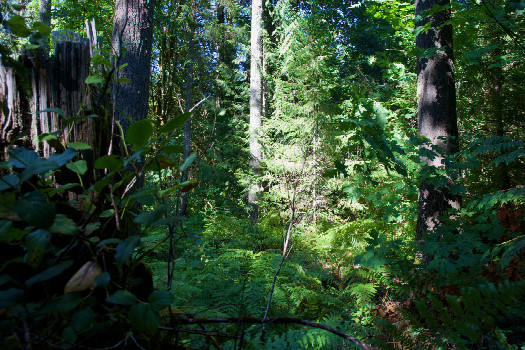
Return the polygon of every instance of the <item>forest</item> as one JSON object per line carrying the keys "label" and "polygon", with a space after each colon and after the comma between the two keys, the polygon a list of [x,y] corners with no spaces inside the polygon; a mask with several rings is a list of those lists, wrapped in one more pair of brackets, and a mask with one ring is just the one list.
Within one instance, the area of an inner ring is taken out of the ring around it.
{"label": "forest", "polygon": [[224,349],[525,349],[525,0],[96,0],[3,0],[0,11],[0,349]]}

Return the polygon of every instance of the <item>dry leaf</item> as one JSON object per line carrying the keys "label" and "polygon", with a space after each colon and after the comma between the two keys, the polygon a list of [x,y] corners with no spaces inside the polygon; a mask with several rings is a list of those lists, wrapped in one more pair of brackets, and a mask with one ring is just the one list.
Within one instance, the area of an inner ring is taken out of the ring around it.
{"label": "dry leaf", "polygon": [[94,261],[89,261],[84,264],[71,278],[67,283],[64,289],[64,294],[85,290],[94,286],[95,278],[103,272],[100,266]]}

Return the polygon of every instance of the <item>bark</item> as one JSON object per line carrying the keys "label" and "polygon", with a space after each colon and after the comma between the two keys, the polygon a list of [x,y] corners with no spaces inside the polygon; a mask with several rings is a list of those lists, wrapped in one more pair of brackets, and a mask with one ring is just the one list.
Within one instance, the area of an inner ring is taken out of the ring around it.
{"label": "bark", "polygon": [[118,72],[118,78],[130,78],[131,82],[117,85],[114,89],[114,100],[115,116],[126,132],[131,122],[147,117],[152,47],[154,0],[117,0],[115,6],[114,24],[112,38],[112,49],[119,66],[126,63],[129,65]]}
{"label": "bark", "polygon": [[49,26],[50,26],[51,22],[51,0],[40,0],[39,3],[39,21]]}
{"label": "bark", "polygon": [[[194,41],[195,33],[194,13],[189,20],[190,22],[188,26],[189,31],[188,46],[188,60],[186,66],[186,89],[185,108],[185,112],[190,112],[193,106],[193,91],[194,69],[193,63],[195,47]],[[190,152],[191,130],[191,118],[188,118],[184,125],[184,137],[183,146],[184,150],[183,159],[184,163],[189,156]],[[183,216],[186,214],[187,206],[187,192],[182,194],[181,203],[180,215]],[[182,182],[188,181],[188,173],[189,169],[186,169],[182,175]]]}
{"label": "bark", "polygon": [[[252,0],[252,7],[251,30],[251,53],[250,76],[250,119],[249,134],[250,156],[250,168],[255,178],[259,175],[262,155],[261,147],[258,139],[258,135],[262,123],[263,101],[263,83],[261,73],[263,69],[262,23],[263,9],[263,0]],[[257,202],[260,190],[260,185],[257,180],[251,180],[248,193],[248,203],[250,207],[250,218],[254,223],[258,217],[258,206]]]}
{"label": "bark", "polygon": [[[416,39],[417,47],[424,50],[438,49],[438,51],[430,57],[419,57],[417,63],[418,129],[419,135],[429,139],[430,143],[422,146],[422,150],[427,149],[434,149],[435,157],[422,156],[422,160],[427,168],[432,167],[440,168],[445,166],[443,160],[458,151],[457,143],[458,131],[457,125],[452,36],[452,26],[443,24],[450,18],[450,9],[446,8],[431,15],[424,15],[426,11],[432,9],[433,5],[444,6],[449,6],[449,0],[415,0],[416,16],[422,17],[416,25],[423,26],[428,22],[432,23],[430,29],[419,34]],[[451,208],[459,209],[461,200],[459,196],[450,194],[448,189],[453,183],[453,179],[449,178],[448,185],[441,188],[432,185],[429,181],[423,180],[420,184],[419,190],[417,239],[421,240],[425,234],[432,234],[442,222],[440,218]]]}

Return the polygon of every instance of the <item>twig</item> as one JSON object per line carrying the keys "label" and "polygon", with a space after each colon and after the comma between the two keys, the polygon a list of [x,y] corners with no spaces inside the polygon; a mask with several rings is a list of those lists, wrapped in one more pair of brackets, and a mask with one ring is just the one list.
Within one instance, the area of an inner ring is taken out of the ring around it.
{"label": "twig", "polygon": [[[314,328],[322,329],[332,333],[340,337],[350,341],[360,346],[365,349],[372,350],[377,350],[377,348],[330,326],[324,324],[292,317],[281,317],[268,320],[252,317],[243,317],[240,322],[252,324],[268,323],[281,324],[296,324],[303,325]],[[238,318],[208,318],[200,319],[189,318],[185,319],[177,320],[177,324],[215,324],[239,322]],[[167,330],[175,330],[168,328],[163,328]]]}

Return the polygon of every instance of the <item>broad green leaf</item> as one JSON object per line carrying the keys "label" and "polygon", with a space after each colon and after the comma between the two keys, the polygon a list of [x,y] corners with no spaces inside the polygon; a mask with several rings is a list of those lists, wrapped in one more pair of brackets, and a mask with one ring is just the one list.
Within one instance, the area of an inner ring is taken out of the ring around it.
{"label": "broad green leaf", "polygon": [[109,209],[107,210],[106,210],[99,215],[99,217],[105,218],[108,217],[112,217],[114,214],[114,209]]}
{"label": "broad green leaf", "polygon": [[41,22],[37,21],[32,26],[34,30],[38,31],[41,35],[46,36],[50,35],[51,33],[51,27]]}
{"label": "broad green leaf", "polygon": [[18,243],[18,242],[22,241],[27,234],[27,230],[23,230],[13,227],[13,221],[9,220],[0,220],[0,242],[4,242],[9,243],[14,242]]}
{"label": "broad green leaf", "polygon": [[174,154],[183,153],[184,151],[183,146],[178,144],[171,144],[162,147],[162,151],[168,154]]}
{"label": "broad green leaf", "polygon": [[57,133],[43,133],[38,136],[38,140],[41,141],[46,141],[57,140],[58,138]]}
{"label": "broad green leaf", "polygon": [[0,291],[0,309],[4,309],[8,307],[16,305],[19,301],[21,301],[24,295],[24,291],[20,289],[12,288],[9,289],[4,291]]}
{"label": "broad green leaf", "polygon": [[90,307],[86,307],[74,313],[71,320],[71,326],[78,332],[84,332],[89,330],[95,325],[96,321],[96,314]]}
{"label": "broad green leaf", "polygon": [[20,182],[18,175],[14,174],[10,174],[0,178],[0,191],[2,191],[8,189],[12,190],[17,188],[17,186]]}
{"label": "broad green leaf", "polygon": [[195,159],[197,155],[198,154],[194,153],[190,155],[181,166],[180,169],[181,172],[183,172],[192,164]]}
{"label": "broad green leaf", "polygon": [[69,327],[64,328],[61,335],[60,339],[62,340],[61,348],[68,349],[73,347],[77,340],[77,336],[75,331],[72,326],[67,326]]}
{"label": "broad green leaf", "polygon": [[50,233],[44,230],[40,229],[30,233],[25,237],[25,245],[28,252],[25,258],[27,264],[32,267],[38,267],[42,261],[46,250],[49,244],[51,237]]}
{"label": "broad green leaf", "polygon": [[148,300],[149,303],[153,311],[158,312],[162,310],[171,305],[174,301],[175,300],[173,295],[167,291],[155,290],[149,295]]}
{"label": "broad green leaf", "polygon": [[13,167],[20,168],[25,168],[30,165],[35,161],[41,157],[35,152],[22,147],[18,147],[13,149],[9,151],[10,156],[9,160]]}
{"label": "broad green leaf", "polygon": [[111,67],[111,64],[108,58],[104,57],[104,56],[99,54],[95,54],[92,58],[93,65],[105,65],[109,67]]}
{"label": "broad green leaf", "polygon": [[169,120],[161,127],[160,131],[164,133],[172,133],[175,129],[179,129],[183,126],[186,121],[190,117],[192,113],[188,111],[188,113],[181,114],[176,116]]}
{"label": "broad green leaf", "polygon": [[115,244],[119,244],[123,241],[117,238],[110,238],[102,241],[97,244],[97,248],[99,248],[105,245]]}
{"label": "broad green leaf", "polygon": [[163,218],[163,217],[166,212],[166,205],[159,205],[155,210],[148,212],[144,212],[140,214],[136,217],[134,221],[137,223],[145,225],[146,227],[155,226],[157,221]]}
{"label": "broad green leaf", "polygon": [[150,138],[153,134],[154,128],[151,120],[147,119],[143,119],[135,122],[130,125],[126,134],[126,142],[133,144],[135,146],[131,149],[135,151],[145,146]]}
{"label": "broad green leaf", "polygon": [[78,228],[73,220],[72,220],[65,215],[63,214],[57,214],[55,220],[53,224],[49,229],[50,232],[53,233],[69,235],[73,235],[77,233],[78,232]]}
{"label": "broad green leaf", "polygon": [[67,184],[57,187],[59,188],[54,189],[49,192],[49,196],[51,197],[57,193],[63,194],[62,193],[71,188],[73,188],[77,186],[81,186],[77,183],[67,183]]}
{"label": "broad green leaf", "polygon": [[41,174],[58,169],[60,166],[56,161],[49,159],[41,158],[37,158],[30,164],[26,167],[20,176],[22,181],[26,181],[35,175]]}
{"label": "broad green leaf", "polygon": [[56,210],[52,204],[46,201],[45,197],[40,192],[30,192],[30,193],[16,201],[13,208],[19,217],[31,225],[41,228],[46,229],[52,225],[55,219]]}
{"label": "broad green leaf", "polygon": [[150,334],[154,334],[157,332],[160,325],[160,318],[158,314],[151,307],[148,303],[139,303],[141,304],[133,305],[131,308],[128,315],[128,319],[130,323],[133,328],[140,332],[144,332]]}
{"label": "broad green leaf", "polygon": [[96,160],[94,165],[96,170],[97,169],[107,169],[113,171],[117,171],[123,168],[124,162],[120,159],[118,155],[106,155],[101,157]]}
{"label": "broad green leaf", "polygon": [[89,145],[85,143],[81,142],[70,142],[66,145],[70,148],[77,150],[88,150],[93,148]]}
{"label": "broad green leaf", "polygon": [[126,290],[119,290],[110,296],[106,298],[106,301],[114,304],[123,305],[133,305],[138,303],[138,300],[135,295],[130,292]]}
{"label": "broad green leaf", "polygon": [[103,179],[96,182],[93,186],[93,187],[97,192],[101,192],[105,187],[112,183],[112,180],[108,178],[103,178]]}
{"label": "broad green leaf", "polygon": [[99,229],[100,225],[101,225],[100,222],[96,222],[94,223],[90,223],[86,226],[84,234],[87,236],[91,235],[94,232]]}
{"label": "broad green leaf", "polygon": [[28,287],[36,283],[48,280],[60,274],[69,268],[70,268],[73,263],[73,261],[66,261],[56,265],[55,265],[36,275],[26,281],[25,283]]}
{"label": "broad green leaf", "polygon": [[111,275],[107,272],[103,272],[103,273],[95,277],[95,285],[99,287],[105,288],[110,285],[109,284],[111,280]]}
{"label": "broad green leaf", "polygon": [[77,153],[74,149],[70,148],[68,148],[63,152],[58,154],[57,152],[49,157],[49,161],[53,161],[57,163],[60,166],[64,165],[72,159],[77,155]]}
{"label": "broad green leaf", "polygon": [[126,239],[118,245],[116,249],[115,260],[117,264],[121,265],[129,259],[133,253],[134,249],[139,245],[140,241],[140,236],[131,236]]}
{"label": "broad green leaf", "polygon": [[37,111],[37,114],[48,112],[52,112],[57,114],[64,118],[66,118],[66,116],[64,112],[59,108],[50,108],[46,109]]}
{"label": "broad green leaf", "polygon": [[56,312],[65,313],[69,312],[79,305],[83,300],[79,293],[71,293],[63,295],[56,298],[50,302],[45,304],[41,309],[37,311],[37,314],[43,314],[52,312]]}
{"label": "broad green leaf", "polygon": [[21,11],[25,9],[26,9],[26,5],[22,4],[11,4],[12,8],[16,11]]}
{"label": "broad green leaf", "polygon": [[66,167],[76,173],[80,175],[83,175],[87,170],[87,162],[83,160],[77,160],[79,161],[68,163],[67,162]]}
{"label": "broad green leaf", "polygon": [[24,17],[23,17],[19,15],[15,15],[10,18],[10,19],[6,21],[6,23],[9,28],[14,35],[25,38],[26,37],[28,37],[31,33],[31,31],[26,25]]}
{"label": "broad green leaf", "polygon": [[63,126],[66,126],[72,124],[77,121],[83,120],[87,118],[96,118],[100,117],[96,114],[90,114],[92,115],[82,116],[77,116],[68,118],[64,118],[62,121]]}
{"label": "broad green leaf", "polygon": [[98,76],[88,76],[85,81],[86,84],[99,84],[103,83],[103,80]]}

